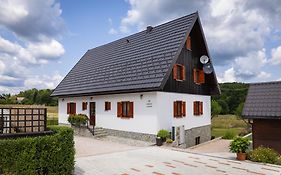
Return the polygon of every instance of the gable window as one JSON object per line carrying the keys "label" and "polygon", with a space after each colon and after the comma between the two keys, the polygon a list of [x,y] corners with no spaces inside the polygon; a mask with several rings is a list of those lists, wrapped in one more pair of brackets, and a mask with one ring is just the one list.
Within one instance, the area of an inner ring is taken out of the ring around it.
{"label": "gable window", "polygon": [[118,102],[117,105],[117,117],[129,118],[133,118],[133,110],[134,112],[133,106],[134,108],[133,102],[127,101],[121,101],[123,102]]}
{"label": "gable window", "polygon": [[180,64],[175,64],[173,68],[173,79],[174,79],[178,81],[182,81],[186,79],[185,74],[185,66]]}
{"label": "gable window", "polygon": [[85,102],[82,102],[82,110],[87,110],[87,104],[89,103]]}
{"label": "gable window", "polygon": [[204,71],[200,69],[193,69],[193,73],[194,83],[198,84],[202,84],[205,83],[205,78]]}
{"label": "gable window", "polygon": [[176,118],[185,117],[186,115],[186,102],[184,101],[174,101],[174,118]]}
{"label": "gable window", "polygon": [[106,101],[105,104],[105,111],[111,110],[111,102]]}
{"label": "gable window", "polygon": [[191,38],[192,37],[188,36],[186,42],[186,49],[190,50],[191,52]]}
{"label": "gable window", "polygon": [[199,101],[194,101],[193,104],[194,102],[193,112],[195,116],[198,116],[203,115],[203,102]]}
{"label": "gable window", "polygon": [[67,103],[67,114],[73,115],[76,114],[76,103],[70,102],[71,103]]}

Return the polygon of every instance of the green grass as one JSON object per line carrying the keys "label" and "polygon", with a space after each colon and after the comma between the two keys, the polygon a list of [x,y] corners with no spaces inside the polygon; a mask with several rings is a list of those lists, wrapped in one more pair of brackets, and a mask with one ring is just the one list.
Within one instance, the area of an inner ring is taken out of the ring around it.
{"label": "green grass", "polygon": [[244,133],[248,126],[247,123],[238,117],[234,115],[220,115],[212,119],[212,136],[218,137],[223,136],[227,133],[225,132],[232,132],[236,135],[235,136],[239,135],[239,133],[244,131]]}

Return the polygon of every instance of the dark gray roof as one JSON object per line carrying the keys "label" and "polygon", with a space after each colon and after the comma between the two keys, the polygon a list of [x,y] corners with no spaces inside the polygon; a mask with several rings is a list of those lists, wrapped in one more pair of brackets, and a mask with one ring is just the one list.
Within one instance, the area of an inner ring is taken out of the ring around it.
{"label": "dark gray roof", "polygon": [[242,114],[243,118],[251,118],[272,119],[281,119],[281,81],[275,81],[277,82],[258,83],[252,84],[251,83],[249,88],[248,93]]}
{"label": "dark gray roof", "polygon": [[170,68],[175,61],[189,33],[198,17],[198,12],[194,13],[154,27],[151,32],[147,33],[146,30],[140,32],[104,45],[95,48],[87,51],[83,57],[79,61],[57,87],[52,94],[52,96],[60,96],[80,94],[97,94],[103,92],[138,90],[158,90],[169,72]]}

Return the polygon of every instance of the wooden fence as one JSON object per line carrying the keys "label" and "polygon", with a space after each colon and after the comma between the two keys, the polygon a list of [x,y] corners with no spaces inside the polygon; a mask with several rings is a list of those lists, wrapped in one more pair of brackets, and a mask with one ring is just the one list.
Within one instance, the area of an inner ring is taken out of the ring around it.
{"label": "wooden fence", "polygon": [[45,108],[0,108],[0,134],[17,133],[24,133],[37,132],[46,131],[47,121],[47,109]]}

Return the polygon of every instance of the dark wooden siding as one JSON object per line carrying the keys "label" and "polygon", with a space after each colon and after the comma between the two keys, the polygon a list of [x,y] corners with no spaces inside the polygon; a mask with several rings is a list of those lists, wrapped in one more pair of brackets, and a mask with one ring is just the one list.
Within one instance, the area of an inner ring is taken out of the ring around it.
{"label": "dark wooden siding", "polygon": [[274,149],[280,153],[281,155],[281,120],[265,119],[255,119],[253,122],[252,128],[253,132],[253,144],[254,148],[256,148],[262,145],[266,147],[269,147]]}
{"label": "dark wooden siding", "polygon": [[191,94],[210,95],[213,87],[212,85],[214,81],[214,75],[212,74],[208,74],[210,75],[205,74],[205,83],[200,85],[195,84],[193,80],[193,69],[196,68],[202,69],[202,65],[199,60],[199,58],[203,55],[208,55],[206,47],[204,43],[204,39],[201,32],[200,27],[198,22],[196,22],[191,32],[190,31],[191,41],[191,51],[185,48],[185,44],[176,62],[177,64],[181,64],[185,66],[186,70],[186,80],[184,81],[177,81],[173,79],[173,77],[172,72],[170,75],[164,87],[163,91],[170,92],[189,93]]}

